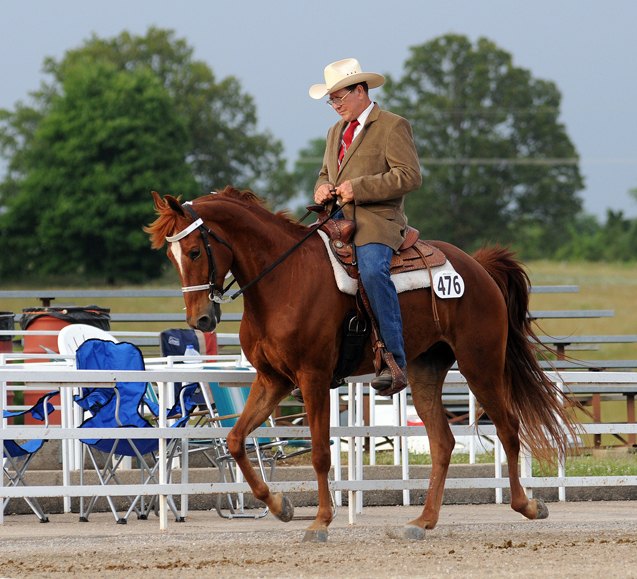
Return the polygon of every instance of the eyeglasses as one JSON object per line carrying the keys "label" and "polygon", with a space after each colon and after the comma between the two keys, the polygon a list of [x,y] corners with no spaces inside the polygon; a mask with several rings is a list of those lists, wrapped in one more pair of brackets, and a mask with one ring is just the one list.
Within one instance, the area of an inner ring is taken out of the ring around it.
{"label": "eyeglasses", "polygon": [[327,104],[334,108],[335,108],[342,105],[344,100],[353,90],[354,89],[349,89],[343,96],[339,97],[334,97],[327,100]]}

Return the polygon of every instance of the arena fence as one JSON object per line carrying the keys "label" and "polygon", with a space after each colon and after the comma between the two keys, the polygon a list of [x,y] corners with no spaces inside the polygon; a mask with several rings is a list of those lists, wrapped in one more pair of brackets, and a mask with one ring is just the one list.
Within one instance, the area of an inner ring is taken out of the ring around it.
{"label": "arena fence", "polygon": [[[0,487],[0,497],[65,497],[65,509],[70,509],[70,497],[96,496],[160,495],[160,529],[168,527],[167,496],[172,495],[187,495],[233,492],[250,492],[246,483],[189,483],[186,468],[181,483],[168,483],[167,440],[175,438],[176,431],[169,426],[165,417],[173,382],[219,382],[229,387],[250,381],[254,372],[196,367],[172,367],[164,361],[143,371],[99,371],[77,370],[64,363],[22,364],[4,364],[0,359],[0,410],[4,409],[7,389],[16,383],[39,390],[60,389],[62,393],[62,412],[69,411],[72,388],[89,384],[93,387],[112,387],[117,381],[142,381],[157,384],[160,409],[159,427],[151,429],[91,429],[91,436],[97,438],[150,438],[159,440],[159,484],[106,486],[89,485],[79,486],[70,484],[73,442],[86,437],[87,431],[72,427],[70,421],[63,419],[62,426],[43,427],[2,425],[0,439],[58,439],[63,441],[63,484],[59,486]],[[382,490],[403,490],[403,503],[409,504],[409,490],[427,488],[428,479],[414,479],[409,477],[408,443],[410,437],[426,437],[425,427],[407,425],[405,392],[392,401],[395,419],[392,424],[363,424],[364,399],[375,405],[374,391],[367,385],[371,376],[355,377],[344,391],[332,391],[332,425],[330,433],[336,443],[332,445],[334,476],[331,486],[340,503],[343,492],[347,492],[350,523],[363,509],[363,492]],[[577,394],[605,393],[634,399],[637,388],[637,372],[563,372],[546,374],[562,389]],[[530,492],[538,488],[559,488],[559,500],[566,500],[568,487],[637,486],[637,476],[597,476],[575,477],[565,475],[564,457],[559,457],[558,475],[554,477],[532,477],[530,456],[522,455],[522,483]],[[372,440],[382,437],[393,438],[396,460],[402,467],[402,480],[364,480],[362,461],[365,438]],[[450,372],[443,393],[467,396],[470,407],[469,426],[451,426],[455,437],[496,436],[494,426],[475,423],[475,403],[469,394],[465,380],[458,372]],[[502,502],[502,490],[508,488],[508,480],[502,473],[503,453],[496,443],[494,478],[456,478],[447,480],[446,489],[494,488],[496,502]],[[633,423],[589,424],[580,426],[582,434],[637,434],[637,424]],[[254,430],[255,436],[310,437],[309,428],[301,426],[278,426]],[[284,492],[316,490],[315,480],[289,482],[271,482],[271,489]],[[349,453],[347,479],[340,478],[340,442],[347,439]],[[185,427],[179,430],[179,439],[202,438],[202,428]],[[340,408],[345,400],[347,404],[347,424],[340,426]],[[224,436],[231,430],[218,428],[214,434]]]}

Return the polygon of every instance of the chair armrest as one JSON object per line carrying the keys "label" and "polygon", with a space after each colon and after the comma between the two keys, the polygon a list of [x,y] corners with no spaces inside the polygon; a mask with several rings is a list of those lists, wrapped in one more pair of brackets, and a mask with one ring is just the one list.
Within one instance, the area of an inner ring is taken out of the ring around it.
{"label": "chair armrest", "polygon": [[217,422],[229,419],[236,418],[240,417],[241,413],[235,413],[237,414],[232,414],[228,415],[211,417],[208,420],[208,422]]}
{"label": "chair armrest", "polygon": [[298,418],[306,417],[308,413],[304,412],[303,413],[299,413],[286,415],[278,417],[272,419],[274,423],[281,421],[288,421],[293,419]]}
{"label": "chair armrest", "polygon": [[115,415],[115,419],[119,427],[123,426],[121,421],[119,417],[120,402],[121,400],[119,390],[116,384],[113,389],[116,397]]}

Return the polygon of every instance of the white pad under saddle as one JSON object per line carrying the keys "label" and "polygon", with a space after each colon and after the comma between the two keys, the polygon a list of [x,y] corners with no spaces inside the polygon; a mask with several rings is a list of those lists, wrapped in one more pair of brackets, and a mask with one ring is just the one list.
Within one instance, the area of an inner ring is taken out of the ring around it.
{"label": "white pad under saddle", "polygon": [[[351,295],[355,295],[358,287],[358,281],[350,277],[347,273],[345,269],[333,254],[329,246],[329,237],[323,231],[319,230],[318,232],[324,242],[326,250],[333,268],[336,282],[338,287],[341,292]],[[395,286],[398,293],[410,290],[425,288],[430,287],[430,276],[426,269],[421,270],[392,274],[391,278]],[[432,279],[437,273],[442,272],[452,274],[457,273],[448,259],[443,265],[431,268],[431,273]]]}

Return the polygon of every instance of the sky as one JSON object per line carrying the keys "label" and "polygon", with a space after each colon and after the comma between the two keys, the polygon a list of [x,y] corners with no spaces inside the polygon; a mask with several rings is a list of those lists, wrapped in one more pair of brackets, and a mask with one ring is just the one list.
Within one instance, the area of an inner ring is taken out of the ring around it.
{"label": "sky", "polygon": [[268,130],[283,143],[291,164],[311,139],[323,137],[337,116],[328,106],[307,96],[309,85],[322,82],[324,65],[346,57],[358,58],[364,70],[400,77],[411,48],[448,33],[466,35],[472,42],[484,36],[512,55],[515,65],[529,70],[534,78],[554,81],[562,94],[562,121],[581,158],[580,169],[587,185],[581,194],[585,211],[604,219],[607,209],[624,212],[627,217],[637,217],[637,202],[627,193],[637,185],[637,3],[633,0],[344,0],[239,0],[234,2],[210,0],[108,0],[2,0],[0,8],[0,108],[13,109],[17,101],[28,101],[28,95],[43,82],[42,63],[48,55],[60,61],[67,50],[77,48],[93,35],[111,39],[124,31],[143,36],[151,25],[172,30],[193,48],[195,58],[206,62],[219,80],[234,75],[256,102],[260,130]]}

